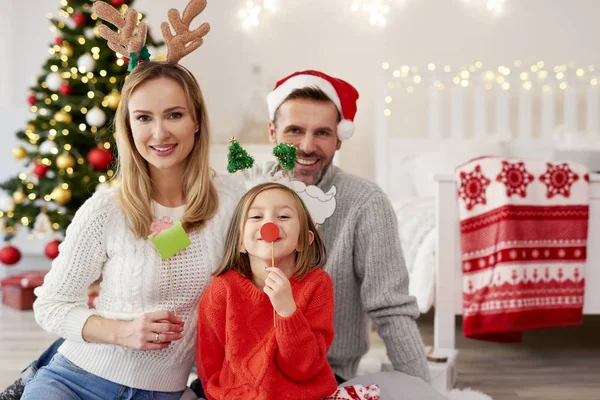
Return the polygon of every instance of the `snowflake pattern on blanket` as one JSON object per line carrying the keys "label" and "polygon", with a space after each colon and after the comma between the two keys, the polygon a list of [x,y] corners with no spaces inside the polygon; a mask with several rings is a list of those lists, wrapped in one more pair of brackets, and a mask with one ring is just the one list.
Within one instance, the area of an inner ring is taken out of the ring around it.
{"label": "snowflake pattern on blanket", "polygon": [[589,174],[585,167],[572,163],[551,163],[506,159],[495,157],[482,157],[456,168],[458,188],[463,278],[463,330],[466,337],[503,342],[517,342],[522,340],[524,330],[556,326],[581,325],[582,318],[589,210]]}

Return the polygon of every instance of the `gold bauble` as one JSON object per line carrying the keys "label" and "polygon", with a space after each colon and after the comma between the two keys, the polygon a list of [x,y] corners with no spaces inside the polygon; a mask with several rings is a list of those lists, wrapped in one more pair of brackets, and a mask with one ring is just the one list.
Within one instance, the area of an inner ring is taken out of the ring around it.
{"label": "gold bauble", "polygon": [[66,153],[61,153],[56,159],[56,166],[60,169],[64,170],[65,169],[74,167],[76,162],[74,158],[70,154]]}
{"label": "gold bauble", "polygon": [[116,90],[112,90],[109,94],[105,96],[104,100],[106,100],[108,104],[108,107],[113,110],[116,110],[119,104],[120,100],[120,93]]}
{"label": "gold bauble", "polygon": [[55,202],[61,205],[63,205],[67,203],[71,200],[72,194],[70,190],[68,189],[64,189],[61,187],[55,187],[52,192],[51,195]]}
{"label": "gold bauble", "polygon": [[26,157],[28,153],[27,152],[22,146],[17,146],[12,149],[12,153],[14,157],[18,160],[22,159]]}
{"label": "gold bauble", "polygon": [[73,54],[73,49],[68,42],[63,42],[63,43],[60,50],[61,55],[66,55],[64,56],[71,57]]}
{"label": "gold bauble", "polygon": [[20,204],[24,202],[26,198],[26,196],[24,192],[20,189],[13,193],[13,199],[15,203],[16,204]]}
{"label": "gold bauble", "polygon": [[70,124],[72,123],[72,118],[71,114],[63,110],[61,110],[56,113],[55,112],[54,118],[57,122],[61,123]]}
{"label": "gold bauble", "polygon": [[27,130],[31,130],[29,131],[35,132],[36,130],[35,126],[32,124],[28,124],[27,126]]}

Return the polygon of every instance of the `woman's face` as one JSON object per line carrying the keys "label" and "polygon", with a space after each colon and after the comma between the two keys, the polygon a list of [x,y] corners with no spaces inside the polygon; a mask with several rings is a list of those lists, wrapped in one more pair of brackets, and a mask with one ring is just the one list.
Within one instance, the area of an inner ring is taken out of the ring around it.
{"label": "woman's face", "polygon": [[194,119],[194,110],[190,108],[183,88],[174,80],[167,78],[158,78],[144,83],[137,88],[131,96],[128,104],[129,112],[129,119],[135,146],[142,157],[148,162],[150,173],[171,171],[183,173],[186,159],[194,146],[195,135],[198,130],[198,124]]}

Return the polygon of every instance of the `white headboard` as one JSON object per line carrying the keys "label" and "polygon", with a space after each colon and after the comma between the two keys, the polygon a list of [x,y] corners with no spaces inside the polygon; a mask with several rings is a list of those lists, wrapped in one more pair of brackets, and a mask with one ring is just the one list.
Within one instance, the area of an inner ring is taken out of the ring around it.
{"label": "white headboard", "polygon": [[[420,74],[414,68],[393,71],[389,68],[380,72],[377,85],[376,130],[375,161],[377,182],[392,199],[415,195],[414,179],[415,163],[408,162],[425,154],[441,154],[471,145],[475,142],[502,142],[503,155],[520,158],[553,160],[554,147],[553,139],[558,127],[565,132],[586,132],[597,136],[600,131],[600,85],[580,82],[566,73],[564,77],[557,81],[546,80],[544,84],[522,83],[523,74],[502,75],[502,85],[491,85],[485,74],[472,72],[468,81],[443,84],[440,77],[433,72]],[[408,119],[413,119],[414,123],[403,124]],[[449,168],[445,173],[452,174],[454,169]]]}

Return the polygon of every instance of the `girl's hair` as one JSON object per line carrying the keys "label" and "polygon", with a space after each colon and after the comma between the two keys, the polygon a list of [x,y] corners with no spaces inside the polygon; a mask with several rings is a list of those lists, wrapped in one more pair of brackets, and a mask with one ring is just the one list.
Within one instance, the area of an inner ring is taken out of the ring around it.
{"label": "girl's hair", "polygon": [[168,78],[178,83],[183,89],[194,120],[199,128],[195,135],[193,147],[185,162],[184,176],[182,178],[186,207],[182,222],[187,231],[205,226],[206,222],[216,214],[218,207],[218,194],[213,182],[214,172],[209,166],[209,124],[207,111],[201,90],[197,81],[191,73],[181,65],[167,62],[145,62],[135,67],[128,77],[121,92],[121,100],[115,116],[116,138],[118,153],[118,168],[117,175],[120,181],[120,200],[128,223],[137,237],[145,237],[149,234],[153,216],[151,204],[152,194],[152,183],[147,162],[136,149],[133,139],[129,117],[129,101],[132,95],[139,86],[147,82],[161,78]]}
{"label": "girl's hair", "polygon": [[[235,210],[226,237],[224,255],[220,265],[213,275],[220,276],[231,269],[251,279],[252,273],[248,254],[242,253],[243,235],[248,213],[257,196],[263,192],[276,189],[285,191],[293,195],[294,201],[294,206],[298,214],[300,226],[299,239],[299,246],[301,250],[296,254],[295,279],[301,279],[315,269],[323,267],[326,262],[326,253],[325,246],[310,215],[299,197],[291,188],[278,183],[271,182],[255,186],[242,197]],[[309,241],[309,231],[314,232],[314,239],[311,245]]]}

